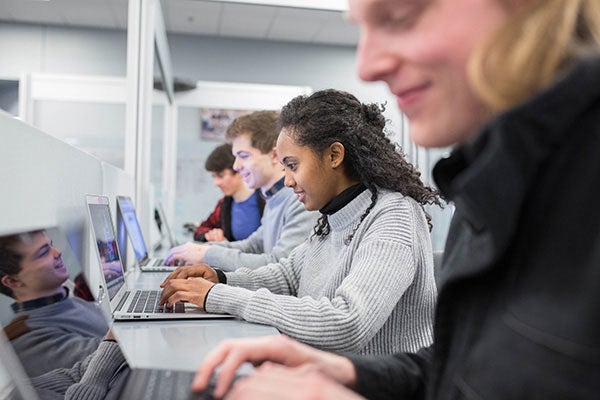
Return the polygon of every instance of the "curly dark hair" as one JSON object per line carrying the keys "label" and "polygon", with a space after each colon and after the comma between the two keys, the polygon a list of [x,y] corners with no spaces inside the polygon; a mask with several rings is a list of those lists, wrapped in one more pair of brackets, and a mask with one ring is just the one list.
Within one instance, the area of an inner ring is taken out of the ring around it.
{"label": "curly dark hair", "polygon": [[[352,177],[358,178],[372,193],[371,203],[360,219],[359,226],[377,201],[377,187],[399,192],[414,199],[422,207],[426,204],[442,205],[436,189],[424,185],[416,168],[405,159],[401,149],[388,138],[385,130],[386,120],[382,113],[385,109],[384,105],[372,104],[363,104],[354,96],[346,92],[333,89],[317,91],[309,96],[298,96],[285,105],[280,113],[279,124],[298,145],[310,147],[318,156],[335,141],[341,143],[345,149],[344,167]],[[322,215],[313,231],[316,236],[326,236],[329,232],[329,226],[326,215]],[[432,228],[430,216],[425,212],[430,229]]]}

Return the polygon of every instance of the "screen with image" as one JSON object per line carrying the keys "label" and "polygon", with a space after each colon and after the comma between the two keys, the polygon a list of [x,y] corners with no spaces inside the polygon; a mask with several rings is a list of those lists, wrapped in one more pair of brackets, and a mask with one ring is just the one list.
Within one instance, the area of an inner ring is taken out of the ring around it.
{"label": "screen with image", "polygon": [[98,345],[108,330],[107,316],[94,300],[87,284],[81,267],[64,233],[57,228],[46,228],[14,233],[0,236],[0,293],[2,321],[6,342],[10,345],[27,376],[38,376],[57,369],[69,368],[96,350]]}
{"label": "screen with image", "polygon": [[88,204],[90,213],[95,242],[97,246],[99,256],[99,260],[103,273],[109,297],[112,300],[120,288],[124,284],[123,267],[119,255],[117,243],[110,214],[109,204]]}

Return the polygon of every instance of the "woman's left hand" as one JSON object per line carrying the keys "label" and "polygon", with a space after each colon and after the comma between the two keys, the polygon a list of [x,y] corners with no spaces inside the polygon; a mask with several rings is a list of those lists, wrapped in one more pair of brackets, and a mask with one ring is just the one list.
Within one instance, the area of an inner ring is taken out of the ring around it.
{"label": "woman's left hand", "polygon": [[208,292],[215,284],[214,283],[202,278],[188,278],[186,279],[174,279],[168,280],[165,284],[161,295],[160,304],[166,304],[171,307],[177,302],[183,301],[191,303],[203,308],[205,299]]}

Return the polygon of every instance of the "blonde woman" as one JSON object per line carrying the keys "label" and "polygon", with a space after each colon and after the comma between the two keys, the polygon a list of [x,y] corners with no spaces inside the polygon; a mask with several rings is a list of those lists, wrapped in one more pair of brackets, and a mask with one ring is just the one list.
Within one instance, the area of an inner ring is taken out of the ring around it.
{"label": "blonde woman", "polygon": [[239,362],[264,363],[251,378],[236,382],[228,398],[293,398],[448,399],[597,399],[600,387],[600,209],[596,203],[600,193],[600,0],[350,0],[350,16],[361,28],[357,70],[364,81],[385,81],[410,121],[412,139],[419,145],[430,147],[456,145],[451,156],[439,162],[433,173],[440,190],[456,204],[441,274],[433,345],[414,354],[400,353],[393,356],[345,357],[322,352],[285,338],[225,343],[209,356],[198,372],[195,388],[203,389],[214,367],[222,364],[215,395],[223,395]]}

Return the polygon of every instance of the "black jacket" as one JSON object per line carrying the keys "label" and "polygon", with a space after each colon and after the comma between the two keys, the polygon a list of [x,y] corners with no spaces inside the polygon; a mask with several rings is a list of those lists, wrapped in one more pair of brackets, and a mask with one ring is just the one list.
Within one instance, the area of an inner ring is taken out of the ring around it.
{"label": "black jacket", "polygon": [[485,126],[473,142],[456,149],[448,159],[441,160],[434,169],[434,176],[441,191],[455,203],[456,209],[448,236],[442,268],[434,331],[434,345],[415,354],[400,354],[383,358],[352,358],[357,371],[358,391],[369,398],[438,399],[598,399],[600,393],[600,58],[578,63],[563,80],[526,103],[499,116]]}

